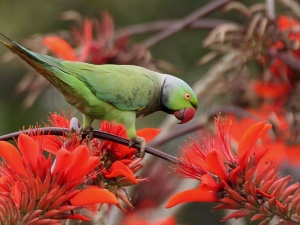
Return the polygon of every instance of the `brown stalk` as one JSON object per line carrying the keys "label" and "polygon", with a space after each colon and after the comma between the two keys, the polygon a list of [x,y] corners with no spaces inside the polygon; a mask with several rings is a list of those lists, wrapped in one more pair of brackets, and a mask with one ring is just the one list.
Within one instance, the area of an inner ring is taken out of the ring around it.
{"label": "brown stalk", "polygon": [[[5,141],[12,140],[16,138],[21,134],[39,135],[40,134],[48,135],[65,136],[70,130],[65,128],[51,127],[45,127],[43,128],[37,128],[37,132],[35,132],[35,129],[31,129],[15,132],[8,134],[0,136],[0,141]],[[94,131],[93,134],[93,138],[96,138],[115,142],[123,145],[128,146],[130,141],[121,137],[109,133],[98,131]],[[176,164],[178,163],[178,159],[175,157],[154,148],[147,146],[145,150],[148,153],[155,156],[170,162]],[[85,138],[89,135],[89,131],[84,131],[81,136]],[[140,149],[140,144],[135,143],[132,147],[136,149]]]}

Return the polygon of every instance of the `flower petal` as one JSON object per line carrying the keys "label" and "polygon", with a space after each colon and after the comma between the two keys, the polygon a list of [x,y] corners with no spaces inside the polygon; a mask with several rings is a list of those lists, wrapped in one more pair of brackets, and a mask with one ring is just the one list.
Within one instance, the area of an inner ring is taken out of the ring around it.
{"label": "flower petal", "polygon": [[280,84],[275,83],[275,84],[263,82],[254,82],[253,84],[253,88],[259,97],[263,98],[267,98],[274,99],[279,98],[288,94],[292,89],[291,85],[288,83],[278,83]]}
{"label": "flower petal", "polygon": [[77,57],[73,49],[68,42],[67,42],[63,39],[57,36],[47,36],[49,37],[45,37],[43,41],[44,45],[50,49],[55,55],[60,58],[66,60],[74,61],[78,61],[77,58]]}
{"label": "flower petal", "polygon": [[72,160],[69,164],[67,168],[65,170],[65,179],[70,180],[70,176],[71,177],[74,175],[72,174],[76,174],[85,166],[89,159],[90,155],[88,148],[84,145],[82,145],[78,147],[72,152],[71,151],[72,156]]}
{"label": "flower petal", "polygon": [[83,30],[83,35],[84,43],[88,43],[88,44],[92,43],[93,39],[93,21],[89,19],[87,19],[84,21]]}
{"label": "flower petal", "polygon": [[271,129],[271,125],[266,123],[265,121],[261,121],[250,126],[246,131],[241,139],[241,140],[238,147],[239,165],[245,165],[245,161],[252,152],[252,150],[255,144],[259,138],[263,135],[270,129]]}
{"label": "flower petal", "polygon": [[223,222],[229,219],[233,219],[234,218],[236,219],[249,216],[251,213],[251,211],[249,210],[239,210],[235,211],[232,213],[224,217],[221,221]]}
{"label": "flower petal", "polygon": [[136,184],[138,182],[135,177],[134,173],[125,165],[121,162],[119,161],[115,161],[110,168],[110,169],[109,173],[103,175],[106,176],[104,177],[111,178],[116,177],[123,176],[127,178],[131,181]]}
{"label": "flower petal", "polygon": [[90,156],[90,152],[88,148],[86,146],[80,145],[82,146],[77,147],[72,153],[74,157],[72,162],[68,168],[67,167],[66,177],[68,177],[68,180],[72,180],[73,181],[82,179],[91,172],[94,168],[100,164],[100,158],[95,156]]}
{"label": "flower petal", "polygon": [[200,188],[188,190],[180,192],[172,196],[171,197],[168,201],[165,207],[165,208],[169,208],[181,203],[190,202],[216,202],[218,201],[217,192],[210,191],[204,190],[201,189],[200,184],[199,187]]}
{"label": "flower petal", "polygon": [[136,132],[137,136],[140,136],[144,138],[146,142],[149,142],[155,138],[161,131],[161,129],[149,128],[143,128],[145,129],[141,129]]}
{"label": "flower petal", "polygon": [[127,147],[129,146],[122,145],[118,145],[117,150],[114,151],[114,156],[119,160],[126,158],[130,158],[136,153],[136,149],[132,148]]}
{"label": "flower petal", "polygon": [[71,199],[70,200],[71,204],[75,206],[82,206],[91,205],[99,203],[106,203],[113,204],[117,204],[119,203],[115,195],[105,189],[95,188],[96,187],[91,187],[81,191],[75,196]]}
{"label": "flower petal", "polygon": [[43,146],[44,150],[45,150],[50,153],[55,155],[61,149],[63,145],[63,141],[64,137],[60,137],[60,138],[56,136],[52,135],[44,135],[43,138]]}
{"label": "flower petal", "polygon": [[17,206],[20,207],[21,203],[22,193],[22,187],[20,183],[20,181],[17,181],[12,188],[11,193]]}
{"label": "flower petal", "polygon": [[20,174],[26,174],[25,169],[21,155],[17,148],[13,146],[13,145],[9,143],[4,141],[0,141],[0,156],[8,163]]}
{"label": "flower petal", "polygon": [[59,179],[64,175],[65,171],[68,166],[72,161],[73,159],[73,155],[68,150],[64,149],[61,149],[57,152],[56,157],[55,166],[52,173],[52,176],[54,176],[58,175]]}
{"label": "flower petal", "polygon": [[210,174],[206,173],[208,174],[204,174],[201,179],[201,189],[204,190],[209,190],[216,191],[216,192],[220,190],[221,187]]}
{"label": "flower petal", "polygon": [[24,158],[27,164],[31,165],[32,169],[37,172],[38,170],[38,159],[39,151],[37,143],[34,140],[34,139],[29,136],[21,133],[18,139],[18,146],[20,151],[21,151]]}
{"label": "flower petal", "polygon": [[230,179],[229,178],[226,172],[224,165],[224,163],[220,155],[216,150],[212,150],[212,151],[208,153],[206,159],[205,158],[206,163],[206,167],[209,172],[211,172],[216,175],[227,183],[228,183]]}
{"label": "flower petal", "polygon": [[69,128],[70,126],[70,120],[67,119],[65,114],[66,113],[62,112],[62,115],[56,114],[57,113],[52,113],[50,116],[49,121],[53,126],[58,127]]}
{"label": "flower petal", "polygon": [[81,220],[84,221],[90,221],[90,219],[89,218],[84,216],[80,214],[71,214],[67,216],[67,219]]}

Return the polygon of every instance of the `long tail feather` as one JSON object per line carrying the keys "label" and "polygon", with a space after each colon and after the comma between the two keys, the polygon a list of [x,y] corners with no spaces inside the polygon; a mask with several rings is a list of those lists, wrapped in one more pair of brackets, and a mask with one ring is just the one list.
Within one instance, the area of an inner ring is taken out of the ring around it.
{"label": "long tail feather", "polygon": [[[22,46],[17,43],[6,36],[4,34],[0,33],[0,42],[6,46],[11,51],[16,54],[32,66],[34,67],[35,66],[31,64],[35,64],[37,62],[41,63],[45,63],[44,61],[34,55],[36,54],[28,50]],[[34,60],[34,62],[31,61]]]}
{"label": "long tail feather", "polygon": [[68,74],[60,65],[60,59],[57,59],[49,56],[36,53],[29,50],[7,37],[4,34],[0,33],[0,42],[6,46],[9,50],[16,54],[30,65],[36,70],[51,83],[52,83],[55,87],[58,82],[57,81],[58,78],[61,82],[62,79],[57,77],[53,72],[55,69],[56,73],[58,70],[65,73],[66,75]]}

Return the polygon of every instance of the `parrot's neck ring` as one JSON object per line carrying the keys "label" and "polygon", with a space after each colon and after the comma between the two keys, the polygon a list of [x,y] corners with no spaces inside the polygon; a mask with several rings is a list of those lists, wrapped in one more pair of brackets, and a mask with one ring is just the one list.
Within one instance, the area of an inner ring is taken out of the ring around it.
{"label": "parrot's neck ring", "polygon": [[166,78],[168,77],[165,77],[161,88],[160,99],[160,106],[162,111],[165,112],[169,114],[173,114],[173,111],[164,105],[166,104],[162,103],[164,102],[163,99],[164,97],[166,100],[167,96],[164,96],[164,89],[166,82]]}

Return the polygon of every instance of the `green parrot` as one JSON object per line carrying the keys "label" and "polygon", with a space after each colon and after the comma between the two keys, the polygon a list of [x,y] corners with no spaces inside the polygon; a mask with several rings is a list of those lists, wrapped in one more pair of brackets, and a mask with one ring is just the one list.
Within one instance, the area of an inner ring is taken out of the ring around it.
{"label": "green parrot", "polygon": [[83,129],[92,129],[91,125],[94,119],[105,120],[119,124],[123,124],[126,130],[127,135],[130,140],[130,144],[139,143],[141,147],[139,152],[140,157],[144,157],[146,144],[144,138],[137,136],[135,125],[136,118],[143,117],[160,110],[173,115],[183,123],[187,122],[194,117],[198,104],[197,97],[189,85],[182,80],[173,76],[152,71],[138,66],[130,65],[115,65],[111,64],[99,65],[93,65],[88,63],[68,61],[33,52],[28,50],[4,35],[0,33],[0,42],[24,60],[45,78],[64,95],[66,101],[83,113]]}

